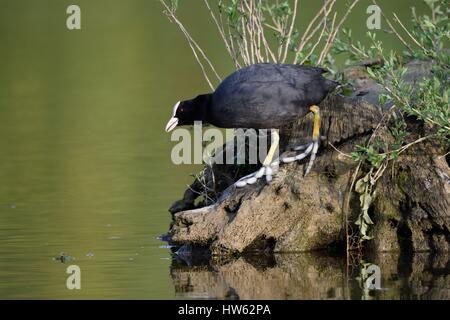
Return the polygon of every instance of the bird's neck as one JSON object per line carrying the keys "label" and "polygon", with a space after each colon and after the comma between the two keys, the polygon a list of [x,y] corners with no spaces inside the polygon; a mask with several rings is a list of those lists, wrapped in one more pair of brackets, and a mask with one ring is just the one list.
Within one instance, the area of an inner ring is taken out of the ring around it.
{"label": "bird's neck", "polygon": [[208,118],[212,98],[212,94],[204,94],[196,97],[195,100],[196,111],[195,114],[195,121],[201,121],[204,123],[208,123],[209,117]]}

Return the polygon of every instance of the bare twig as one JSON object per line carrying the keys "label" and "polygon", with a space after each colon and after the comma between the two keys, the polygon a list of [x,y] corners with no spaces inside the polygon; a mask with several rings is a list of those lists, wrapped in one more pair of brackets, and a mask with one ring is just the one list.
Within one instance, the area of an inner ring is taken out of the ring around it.
{"label": "bare twig", "polygon": [[273,62],[276,62],[277,60],[274,54],[269,45],[265,35],[264,30],[262,23],[262,18],[261,16],[257,16],[256,18],[258,31],[261,35],[261,37],[266,53],[266,59],[268,60],[272,59]]}
{"label": "bare twig", "polygon": [[[236,21],[227,11],[223,12],[220,8],[218,13],[212,6],[210,0],[203,0],[205,6],[210,15],[229,54],[236,69],[256,63],[266,62],[285,63],[288,57],[292,42],[296,22],[300,6],[300,0],[291,1],[292,9],[289,13],[280,15],[261,0],[237,0],[233,5],[233,10],[237,10],[238,17]],[[354,0],[341,20],[337,24],[335,12],[332,20],[331,29],[327,28],[329,16],[337,0],[324,0],[324,3],[309,23],[296,48],[293,61],[295,64],[299,62],[302,51],[318,33],[318,39],[314,38],[314,42],[308,52],[302,58],[301,63],[305,63],[323,42],[324,36],[329,34],[319,57],[318,65],[323,62],[342,24],[346,19],[352,9],[359,0]],[[182,31],[209,86],[214,90],[214,85],[210,78],[211,73],[220,81],[222,80],[204,51],[188,32],[186,28],[176,15],[175,10],[166,0],[160,0],[165,9],[165,13],[178,27]],[[276,47],[270,45],[266,33],[269,29],[274,31],[279,42]],[[285,5],[276,0],[276,6]]]}
{"label": "bare twig", "polygon": [[[323,19],[322,20],[322,23],[318,24],[305,39],[305,44],[309,43],[309,42],[311,39],[317,32],[322,26],[322,24],[326,26],[326,23],[329,15],[333,7],[336,0],[332,0],[328,3],[330,4],[327,10],[325,7],[324,15]],[[325,23],[323,23],[324,19],[323,21],[324,18],[325,19]],[[337,15],[337,12],[335,12],[335,15]]]}
{"label": "bare twig", "polygon": [[294,27],[295,22],[297,14],[298,0],[295,0],[294,5],[293,13],[291,19],[291,23],[287,37],[284,50],[284,54],[282,60],[283,64],[286,60],[288,51],[291,40],[292,34]]}
{"label": "bare twig", "polygon": [[352,233],[351,235],[350,230],[351,228],[349,219],[350,203],[353,188],[354,188],[362,163],[362,161],[359,161],[354,173],[353,172],[351,183],[347,193],[346,191],[345,199],[343,204],[344,220],[345,235],[346,241],[346,251],[347,253],[352,250],[353,246],[351,244],[351,239]]}
{"label": "bare twig", "polygon": [[160,0],[161,4],[165,7],[165,14],[174,21],[183,33],[188,42],[189,46],[190,46],[197,61],[202,70],[204,77],[213,91],[214,87],[209,78],[206,71],[204,66],[199,57],[196,51],[197,51],[201,54],[203,58],[208,64],[211,69],[219,81],[221,81],[221,77],[219,76],[211,62],[201,48],[188,32],[183,25],[176,16],[172,9],[166,4],[164,0]]}
{"label": "bare twig", "polygon": [[347,158],[352,158],[352,156],[340,150],[330,142],[327,143],[337,152],[341,155]]}
{"label": "bare twig", "polygon": [[450,151],[442,155],[438,156],[438,159],[441,159],[447,157],[449,154],[450,156]]}
{"label": "bare twig", "polygon": [[237,59],[237,56],[233,46],[229,43],[227,38],[225,34],[225,29],[224,31],[223,23],[219,23],[212,9],[209,4],[208,0],[204,0],[204,2],[212,17],[223,41],[224,41],[226,48],[234,63],[236,68],[239,69],[240,65]]}
{"label": "bare twig", "polygon": [[[323,5],[310,22],[302,36],[302,37],[296,50],[294,61],[293,63],[296,64],[298,61],[300,54],[304,47],[315,33],[316,33],[320,25],[320,23],[310,34],[310,29],[311,29],[315,22],[322,14],[326,9],[330,1],[326,0]],[[334,4],[335,0],[332,0],[330,5],[330,9]]]}
{"label": "bare twig", "polygon": [[406,33],[412,40],[414,43],[422,49],[422,51],[426,52],[427,51],[414,37],[403,24],[396,14],[394,12],[393,14],[396,21],[402,28]]}
{"label": "bare twig", "polygon": [[[310,51],[304,58],[300,63],[301,64],[305,63],[311,55],[312,55],[316,48],[320,43],[325,32],[326,28],[327,21],[328,15],[331,10],[331,6],[329,11],[326,10],[325,13],[323,20],[323,25],[322,30],[316,42],[313,46]],[[334,25],[337,13],[335,11],[332,21],[332,28]]]}
{"label": "bare twig", "polygon": [[247,34],[246,29],[245,20],[243,16],[244,10],[243,6],[243,2],[241,1],[240,9],[241,11],[241,21],[242,35],[241,33],[242,42],[243,52],[246,58],[246,65],[251,65],[251,59],[250,54],[248,48]]}
{"label": "bare twig", "polygon": [[[379,9],[381,10],[382,17],[383,16],[392,32],[393,32],[405,47],[411,52],[413,52],[413,51],[409,44],[404,40],[393,26],[390,21],[384,13],[383,10]],[[376,1],[374,0],[372,0],[372,1],[375,5],[379,7]]]}
{"label": "bare twig", "polygon": [[319,65],[321,65],[328,54],[334,41],[336,36],[340,29],[342,25],[346,20],[352,10],[356,5],[359,1],[360,0],[354,0],[347,10],[343,17],[338,24],[334,30],[329,36],[326,44],[320,55],[318,62]]}

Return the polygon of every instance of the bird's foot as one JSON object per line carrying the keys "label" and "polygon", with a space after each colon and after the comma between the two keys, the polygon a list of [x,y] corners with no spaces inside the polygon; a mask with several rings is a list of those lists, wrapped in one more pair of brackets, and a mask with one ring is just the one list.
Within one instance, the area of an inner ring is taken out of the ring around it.
{"label": "bird's foot", "polygon": [[265,176],[267,182],[271,182],[274,173],[278,170],[279,162],[280,161],[276,160],[269,165],[261,167],[259,170],[248,175],[243,177],[236,182],[235,181],[235,186],[239,188],[256,183],[261,177]]}
{"label": "bird's foot", "polygon": [[[256,183],[261,177],[265,176],[267,182],[271,182],[274,174],[278,169],[280,163],[279,159],[266,166],[261,167],[259,170],[243,177],[236,182],[235,181],[235,186],[239,188]],[[304,151],[292,157],[285,157],[280,160],[284,163],[290,163],[295,161],[299,161],[310,155],[310,159],[307,167],[305,172],[305,176],[309,173],[315,160],[319,145],[319,141],[313,141],[313,142],[293,148],[293,150],[298,151]]]}
{"label": "bird's foot", "polygon": [[294,151],[304,151],[294,156],[286,157],[282,158],[282,162],[285,163],[290,163],[296,161],[302,160],[303,159],[310,154],[313,148],[313,143],[308,143],[310,144],[302,145],[298,146],[293,148]]}
{"label": "bird's foot", "polygon": [[293,150],[298,151],[304,151],[294,156],[282,158],[282,162],[285,163],[290,163],[295,161],[299,161],[311,154],[309,163],[305,172],[305,176],[308,174],[311,169],[315,159],[319,145],[319,141],[314,141],[308,144],[295,147]]}

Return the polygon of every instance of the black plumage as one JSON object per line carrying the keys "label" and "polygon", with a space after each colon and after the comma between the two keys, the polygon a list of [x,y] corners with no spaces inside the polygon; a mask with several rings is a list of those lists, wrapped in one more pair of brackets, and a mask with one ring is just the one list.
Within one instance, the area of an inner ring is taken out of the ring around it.
{"label": "black plumage", "polygon": [[178,125],[189,125],[196,121],[200,121],[224,128],[280,128],[307,114],[310,106],[319,104],[331,90],[335,88],[337,83],[322,76],[325,70],[321,68],[315,67],[285,64],[277,64],[266,63],[256,64],[236,71],[226,78],[222,82],[213,93],[198,96],[194,99],[180,102],[175,106],[173,116],[166,128],[168,132]]}
{"label": "black plumage", "polygon": [[[213,93],[200,95],[193,99],[179,102],[174,107],[173,114],[166,127],[166,131],[171,131],[178,125],[191,125],[196,121],[200,121],[224,128],[280,129],[310,112],[314,113],[314,125],[311,143],[293,149],[305,151],[292,157],[284,157],[281,161],[285,163],[304,159],[307,155],[311,154],[310,160],[305,171],[305,176],[310,171],[319,147],[320,115],[318,104],[336,87],[337,83],[322,76],[324,69],[315,67],[284,64],[272,64],[266,63],[253,65],[235,72],[222,81]],[[271,136],[271,147],[259,170],[242,178],[234,184],[239,187],[254,183],[264,175],[269,183],[280,162],[279,158],[274,161],[275,154],[279,143],[278,130],[273,130]]]}

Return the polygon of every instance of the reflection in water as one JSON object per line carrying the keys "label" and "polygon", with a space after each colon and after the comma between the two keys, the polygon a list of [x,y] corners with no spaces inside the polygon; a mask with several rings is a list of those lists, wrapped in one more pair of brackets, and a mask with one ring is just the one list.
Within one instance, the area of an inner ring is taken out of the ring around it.
{"label": "reflection in water", "polygon": [[[231,299],[450,299],[450,263],[448,254],[437,255],[422,253],[409,256],[400,256],[395,253],[381,253],[351,266],[347,268],[345,257],[306,253],[304,254],[289,254],[269,256],[243,257],[226,261],[220,261],[203,257],[175,256],[171,268],[171,275],[177,296],[181,298]],[[381,287],[377,289],[369,289],[369,277],[375,274],[366,274],[368,265],[373,265],[381,271],[380,283]]]}

